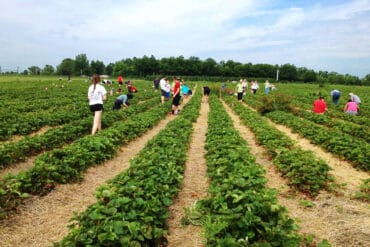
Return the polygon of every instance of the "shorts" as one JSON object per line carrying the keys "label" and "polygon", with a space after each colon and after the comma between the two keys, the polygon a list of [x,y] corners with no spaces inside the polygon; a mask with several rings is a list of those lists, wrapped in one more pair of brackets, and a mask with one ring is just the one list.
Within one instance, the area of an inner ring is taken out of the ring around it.
{"label": "shorts", "polygon": [[237,96],[238,100],[242,100],[243,92],[239,92],[241,93],[237,93]]}
{"label": "shorts", "polygon": [[165,96],[164,97],[166,96],[166,91],[162,90],[161,91],[161,96]]}
{"label": "shorts", "polygon": [[204,89],[204,95],[205,95],[209,96],[210,92],[210,89],[206,88],[208,89]]}
{"label": "shorts", "polygon": [[181,97],[178,93],[173,99],[172,103],[174,106],[178,106],[180,102]]}
{"label": "shorts", "polygon": [[100,111],[104,110],[103,109],[103,104],[96,104],[88,106],[90,107],[91,112]]}
{"label": "shorts", "polygon": [[347,110],[346,113],[352,115],[357,115],[358,112],[356,111]]}

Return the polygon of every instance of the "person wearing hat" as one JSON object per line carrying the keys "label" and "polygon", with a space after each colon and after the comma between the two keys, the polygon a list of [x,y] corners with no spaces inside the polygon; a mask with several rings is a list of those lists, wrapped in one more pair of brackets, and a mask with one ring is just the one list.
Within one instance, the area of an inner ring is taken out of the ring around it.
{"label": "person wearing hat", "polygon": [[350,93],[349,92],[350,100],[354,102],[358,105],[361,104],[361,100],[360,100],[359,96],[356,95],[352,93]]}
{"label": "person wearing hat", "polygon": [[338,105],[341,94],[341,92],[339,90],[335,89],[333,90],[332,90],[330,94],[331,94],[332,98],[332,102],[336,105]]}

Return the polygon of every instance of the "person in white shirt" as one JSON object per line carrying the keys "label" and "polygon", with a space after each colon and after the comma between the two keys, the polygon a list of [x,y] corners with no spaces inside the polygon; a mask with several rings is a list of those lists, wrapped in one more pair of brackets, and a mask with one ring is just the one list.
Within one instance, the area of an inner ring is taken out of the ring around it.
{"label": "person in white shirt", "polygon": [[88,90],[88,97],[90,110],[94,113],[94,117],[92,130],[92,134],[93,136],[96,132],[101,130],[101,122],[103,107],[103,103],[107,98],[107,92],[105,88],[101,85],[99,84],[100,80],[100,76],[96,74],[94,74],[92,79],[92,83],[90,86]]}
{"label": "person in white shirt", "polygon": [[167,83],[168,85],[166,76],[165,76],[160,80],[160,81],[159,85],[160,83],[161,95],[161,102],[164,103],[166,95],[167,94],[170,92]]}
{"label": "person in white shirt", "polygon": [[361,100],[360,100],[359,96],[352,93],[349,93],[351,101],[356,102],[357,105],[360,105],[361,104]]}

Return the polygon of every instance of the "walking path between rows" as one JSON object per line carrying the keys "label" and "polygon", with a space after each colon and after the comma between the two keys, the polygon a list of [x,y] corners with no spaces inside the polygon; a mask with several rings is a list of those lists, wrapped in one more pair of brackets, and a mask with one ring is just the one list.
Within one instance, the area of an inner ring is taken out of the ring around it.
{"label": "walking path between rows", "polygon": [[68,230],[67,226],[69,221],[73,215],[72,212],[82,212],[91,204],[95,203],[96,199],[94,195],[95,190],[109,179],[111,179],[128,168],[130,159],[134,157],[146,144],[151,138],[158,134],[161,129],[165,128],[166,124],[175,118],[170,114],[153,128],[135,140],[123,146],[114,159],[110,160],[99,166],[90,168],[84,173],[84,178],[80,183],[60,185],[56,186],[55,190],[43,197],[35,196],[26,201],[25,205],[20,207],[17,213],[9,218],[0,223],[0,238],[2,247],[25,246],[51,246],[53,242],[61,240],[67,234]]}
{"label": "walking path between rows", "polygon": [[169,247],[198,247],[205,246],[204,239],[201,235],[203,229],[199,226],[189,225],[184,227],[181,225],[181,221],[184,216],[184,208],[192,207],[198,199],[202,199],[206,196],[209,183],[207,177],[207,168],[205,156],[206,151],[204,147],[206,140],[206,135],[208,127],[208,122],[209,104],[204,102],[201,106],[199,117],[193,127],[194,128],[185,166],[184,178],[182,188],[174,202],[169,209],[170,213],[168,222],[169,228],[169,233],[167,237],[168,241]]}
{"label": "walking path between rows", "polygon": [[[267,186],[277,190],[279,203],[287,208],[290,215],[300,227],[301,234],[315,234],[317,242],[326,239],[334,246],[340,247],[370,246],[370,215],[369,204],[348,198],[349,192],[345,192],[343,196],[337,196],[332,193],[322,192],[313,200],[311,207],[305,207],[305,203],[310,200],[303,195],[298,193],[297,195],[292,194],[289,188],[287,180],[281,177],[279,172],[274,164],[268,159],[265,149],[257,144],[253,132],[242,124],[238,116],[224,103],[225,108],[232,119],[235,127],[250,146],[251,152],[256,158],[257,163],[263,166],[266,170]],[[308,141],[303,138],[298,138],[289,134],[290,130],[284,126],[280,126],[269,122],[273,125],[298,142],[299,145],[307,150],[314,147],[313,151],[319,157],[324,159],[332,155],[323,151],[317,152],[318,147],[311,144],[307,145]],[[349,166],[342,166],[339,172],[351,174],[357,174],[356,170]],[[336,176],[337,182],[346,182],[353,184],[346,179],[341,181],[341,178]],[[337,167],[331,167],[334,169],[333,173],[335,175]],[[352,192],[353,186],[349,186],[348,190]],[[339,161],[334,156],[332,162]],[[358,179],[359,175],[348,179]]]}

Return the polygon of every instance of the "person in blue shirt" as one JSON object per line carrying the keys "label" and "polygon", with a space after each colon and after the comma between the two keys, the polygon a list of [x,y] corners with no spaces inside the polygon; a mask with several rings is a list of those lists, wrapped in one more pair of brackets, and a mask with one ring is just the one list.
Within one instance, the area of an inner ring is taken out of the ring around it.
{"label": "person in blue shirt", "polygon": [[132,94],[123,94],[119,95],[116,99],[114,103],[113,110],[117,110],[121,109],[122,106],[126,107],[130,106],[129,105],[128,99],[132,99]]}

